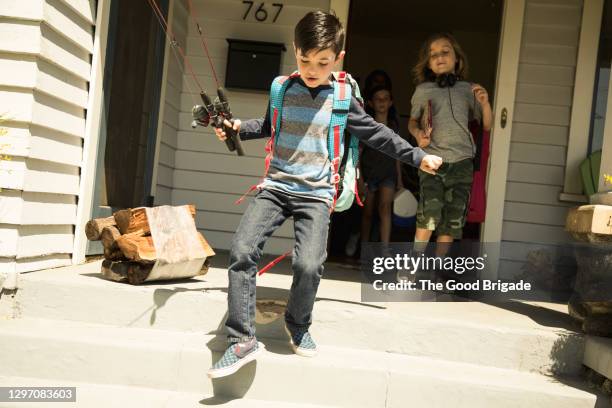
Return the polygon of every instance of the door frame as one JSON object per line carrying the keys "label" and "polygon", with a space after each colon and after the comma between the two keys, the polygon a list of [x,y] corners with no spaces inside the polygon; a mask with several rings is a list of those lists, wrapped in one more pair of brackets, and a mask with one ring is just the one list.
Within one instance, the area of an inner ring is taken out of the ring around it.
{"label": "door frame", "polygon": [[[481,227],[480,241],[497,243],[501,242],[502,234],[504,205],[512,129],[513,114],[517,85],[519,61],[525,9],[525,0],[505,0],[502,13],[502,21],[498,51],[496,82],[494,97],[492,135],[486,193],[487,204],[485,220]],[[347,30],[350,0],[330,0],[330,10],[334,10],[344,25],[345,30]],[[501,126],[501,112],[505,107],[508,111],[505,128]]]}
{"label": "door frame", "polygon": [[91,70],[89,99],[87,105],[84,142],[76,221],[74,235],[74,246],[72,256],[72,264],[84,263],[87,245],[87,239],[85,233],[85,225],[92,215],[94,202],[98,152],[100,144],[100,133],[104,111],[104,91],[103,87],[106,62],[106,54],[109,30],[111,0],[97,0],[96,16],[93,53]]}
{"label": "door frame", "polygon": [[[329,8],[330,12],[334,12],[340,21],[345,31],[345,43],[344,47],[346,47],[346,33],[348,33],[348,24],[349,12],[351,0],[330,0]],[[344,59],[338,63],[335,69],[342,70],[343,66]]]}
{"label": "door frame", "polygon": [[[502,239],[503,218],[512,130],[518,74],[518,70],[525,9],[525,0],[505,0],[502,18],[494,100],[491,144],[489,166],[487,177],[486,200],[487,200],[485,220],[481,228],[481,241],[489,243],[500,243]],[[506,126],[502,126],[502,112],[505,108],[507,112]]]}
{"label": "door frame", "polygon": [[[152,151],[152,166],[150,170],[150,178],[145,180],[145,186],[148,190],[150,196],[155,197],[157,194],[157,184],[159,163],[159,159],[164,128],[164,119],[166,104],[166,98],[168,69],[170,56],[174,52],[171,48],[171,43],[165,37],[164,32],[159,33],[164,36],[161,42],[163,47],[163,63],[161,75],[161,88],[159,94],[159,100],[157,118],[155,126],[155,133],[154,148]],[[168,0],[168,7],[167,20],[172,28],[174,18],[174,0]]]}

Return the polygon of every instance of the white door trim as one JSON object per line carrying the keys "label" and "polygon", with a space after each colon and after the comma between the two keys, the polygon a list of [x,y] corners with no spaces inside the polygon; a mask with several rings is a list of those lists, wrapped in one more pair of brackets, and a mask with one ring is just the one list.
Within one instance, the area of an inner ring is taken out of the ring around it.
{"label": "white door trim", "polygon": [[104,99],[103,89],[105,62],[111,0],[99,0],[96,15],[94,46],[92,60],[89,97],[86,116],[84,141],[78,204],[74,235],[75,235],[72,259],[73,264],[84,263],[87,241],[85,233],[85,225],[90,218],[92,214],[96,175],[100,128]]}
{"label": "white door trim", "polygon": [[[349,16],[350,0],[330,0],[330,7],[329,5],[330,11],[334,12],[340,21],[345,31],[345,40],[346,38],[346,33],[348,33],[348,20]],[[343,64],[343,59],[334,69],[342,70]]]}
{"label": "white door trim", "polygon": [[[504,206],[513,117],[518,74],[518,70],[525,9],[525,0],[505,0],[499,50],[493,113],[494,120],[492,128],[491,151],[487,181],[487,201],[485,222],[482,228],[481,241],[486,242],[497,243],[501,241],[502,233]],[[507,110],[506,126],[502,128],[501,122],[503,109]]]}
{"label": "white door trim", "polygon": [[[162,72],[162,78],[158,114],[156,141],[153,163],[150,191],[150,195],[155,197],[157,192],[157,176],[159,164],[159,157],[161,145],[164,122],[164,117],[165,111],[168,70],[170,54],[174,52],[171,48],[170,42],[166,36],[164,36],[165,45],[164,46],[164,58]],[[174,12],[174,0],[169,0],[168,5],[168,14],[167,21],[171,28],[173,28]]]}
{"label": "white door trim", "polygon": [[582,195],[583,191],[579,165],[587,156],[589,145],[589,131],[591,124],[592,104],[596,76],[599,41],[604,4],[604,0],[590,0],[584,2],[580,33],[571,115],[566,161],[563,193]]}

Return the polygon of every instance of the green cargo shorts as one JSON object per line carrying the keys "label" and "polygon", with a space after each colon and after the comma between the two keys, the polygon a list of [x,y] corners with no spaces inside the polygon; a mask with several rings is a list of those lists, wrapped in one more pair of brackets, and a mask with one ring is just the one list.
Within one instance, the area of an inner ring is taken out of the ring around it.
{"label": "green cargo shorts", "polygon": [[458,240],[462,237],[462,229],[465,224],[473,177],[473,159],[466,159],[455,163],[443,163],[434,175],[419,170],[420,190],[420,198],[417,211],[417,228],[436,230],[438,235],[449,235]]}

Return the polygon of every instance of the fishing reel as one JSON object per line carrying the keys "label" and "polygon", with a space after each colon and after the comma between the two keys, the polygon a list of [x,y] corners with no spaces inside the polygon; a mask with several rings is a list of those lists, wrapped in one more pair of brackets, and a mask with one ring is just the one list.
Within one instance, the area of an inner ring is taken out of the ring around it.
{"label": "fishing reel", "polygon": [[233,116],[225,92],[222,87],[217,89],[217,96],[213,101],[203,90],[200,95],[204,105],[195,105],[192,110],[193,121],[191,126],[196,129],[197,125],[206,126],[211,125],[216,128],[222,129],[226,134],[226,138],[225,142],[229,151],[236,151],[239,156],[244,156],[244,152],[239,135],[232,127],[228,127],[223,123],[226,119],[233,124]]}

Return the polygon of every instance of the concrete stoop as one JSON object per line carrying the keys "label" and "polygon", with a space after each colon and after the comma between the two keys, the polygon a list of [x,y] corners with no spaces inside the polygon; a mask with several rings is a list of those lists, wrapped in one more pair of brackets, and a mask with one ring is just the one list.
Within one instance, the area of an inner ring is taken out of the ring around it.
{"label": "concrete stoop", "polygon": [[188,281],[134,287],[98,279],[100,262],[21,275],[17,294],[0,298],[0,386],[44,383],[48,386],[78,383],[83,395],[77,406],[92,406],[87,401],[105,401],[108,395],[108,406],[182,407],[224,404],[237,407],[316,406],[403,407],[597,407],[597,396],[576,386],[575,378],[581,369],[585,338],[572,330],[566,313],[551,305],[519,304],[496,306],[472,302],[450,303],[361,303],[359,284],[347,280],[323,279],[314,311],[313,336],[321,347],[318,357],[308,359],[291,354],[282,325],[282,309],[265,300],[286,300],[291,276],[269,273],[258,279],[258,299],[262,300],[258,338],[267,348],[260,358],[232,376],[212,381],[206,377],[206,371],[227,345],[221,331],[226,311],[227,271],[213,268],[207,275]]}
{"label": "concrete stoop", "polygon": [[78,381],[84,379],[93,384],[120,384],[186,393],[197,393],[247,399],[301,402],[317,405],[375,407],[403,407],[407,402],[416,407],[440,407],[444,406],[467,407],[594,407],[595,395],[578,390],[545,376],[517,371],[398,354],[321,345],[317,358],[305,358],[293,355],[287,343],[274,340],[263,341],[267,349],[256,362],[246,366],[235,375],[213,381],[207,379],[206,370],[225,348],[224,340],[218,337],[185,332],[145,329],[130,329],[74,322],[24,318],[2,322],[0,326],[2,375],[20,377],[33,376],[63,381]]}

